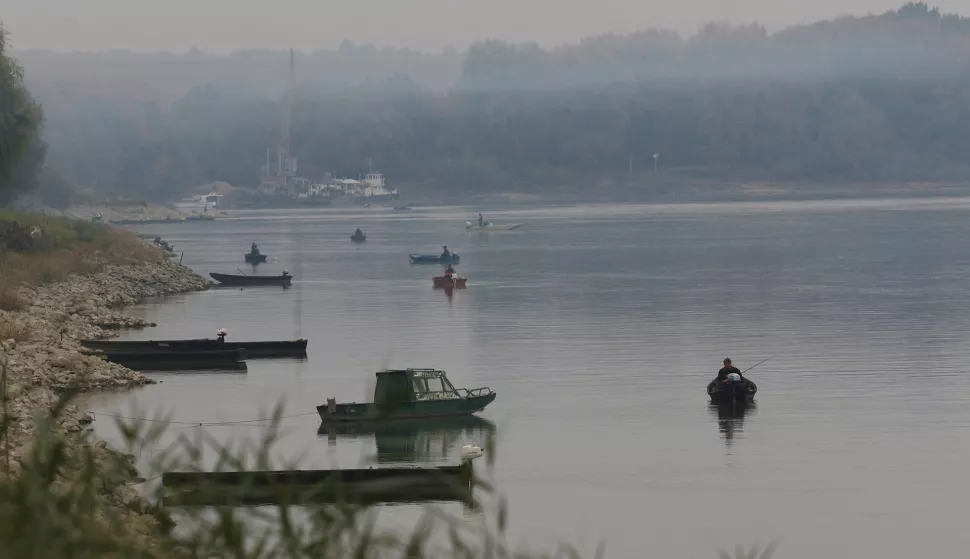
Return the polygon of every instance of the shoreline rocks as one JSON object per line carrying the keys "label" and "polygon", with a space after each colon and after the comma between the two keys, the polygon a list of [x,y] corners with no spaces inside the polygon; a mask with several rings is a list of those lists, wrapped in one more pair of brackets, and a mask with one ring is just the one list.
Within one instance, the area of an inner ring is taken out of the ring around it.
{"label": "shoreline rocks", "polygon": [[[54,409],[62,393],[122,389],[155,383],[145,375],[97,357],[82,354],[78,339],[115,337],[119,329],[150,327],[154,324],[116,312],[119,307],[133,304],[148,298],[207,289],[212,284],[188,268],[165,257],[158,261],[106,266],[98,273],[86,276],[72,276],[63,282],[44,286],[21,286],[16,294],[26,303],[22,311],[0,311],[0,364],[6,373],[5,411],[8,422],[7,443],[10,449],[0,474],[8,468],[11,476],[17,476],[30,456],[32,444],[38,437],[36,417]],[[167,522],[164,515],[132,485],[140,480],[132,458],[110,449],[103,441],[92,440],[85,428],[94,418],[70,404],[48,428],[65,439],[70,453],[92,452],[98,467],[98,497],[107,514],[125,520],[119,538],[134,543],[146,551],[157,551],[168,546],[163,537]]]}

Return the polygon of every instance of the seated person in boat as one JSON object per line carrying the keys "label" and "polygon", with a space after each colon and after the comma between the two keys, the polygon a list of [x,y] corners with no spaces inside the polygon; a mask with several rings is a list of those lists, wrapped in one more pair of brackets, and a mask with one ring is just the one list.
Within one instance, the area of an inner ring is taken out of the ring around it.
{"label": "seated person in boat", "polygon": [[442,260],[446,260],[450,258],[451,254],[447,247],[448,246],[443,246],[443,252],[440,257]]}
{"label": "seated person in boat", "polygon": [[733,366],[730,358],[725,358],[723,362],[723,367],[718,371],[717,378],[718,381],[728,381],[728,375],[733,373],[738,375],[738,380],[743,380],[740,370]]}
{"label": "seated person in boat", "polygon": [[363,234],[360,228],[357,228],[354,234],[355,237],[361,237]]}
{"label": "seated person in boat", "polygon": [[258,247],[256,243],[254,241],[251,246],[251,253],[255,254],[259,253]]}
{"label": "seated person in boat", "polygon": [[445,277],[448,278],[454,278],[457,274],[456,270],[455,269],[452,265],[450,265],[446,268],[445,273]]}
{"label": "seated person in boat", "polygon": [[483,227],[484,222],[483,215],[480,211],[478,218],[479,227]]}

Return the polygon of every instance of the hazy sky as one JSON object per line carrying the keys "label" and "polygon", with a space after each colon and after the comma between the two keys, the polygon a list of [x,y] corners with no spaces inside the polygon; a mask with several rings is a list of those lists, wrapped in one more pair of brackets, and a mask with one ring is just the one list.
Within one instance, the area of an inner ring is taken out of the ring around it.
{"label": "hazy sky", "polygon": [[[608,32],[628,32],[649,27],[661,27],[689,34],[706,21],[761,22],[773,31],[788,24],[896,9],[906,0],[678,0],[663,2],[655,0],[494,0],[474,2],[465,0],[99,0],[0,0],[0,19],[10,33],[14,49],[45,48],[55,50],[102,50],[121,48],[137,51],[185,51],[193,47],[210,52],[226,52],[243,48],[255,48],[311,50],[335,48],[344,38],[360,43],[438,51],[451,45],[461,49],[477,39],[496,38],[516,41],[533,40],[547,46],[576,41],[581,37]],[[942,0],[927,2],[943,11],[970,15],[970,0]]]}

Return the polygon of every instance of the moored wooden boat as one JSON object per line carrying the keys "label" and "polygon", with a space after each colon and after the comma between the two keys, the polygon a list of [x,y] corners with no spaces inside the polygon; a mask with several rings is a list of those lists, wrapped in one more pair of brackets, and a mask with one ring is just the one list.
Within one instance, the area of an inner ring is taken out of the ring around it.
{"label": "moored wooden boat", "polygon": [[80,340],[81,344],[90,349],[100,350],[112,353],[176,352],[188,352],[234,350],[245,350],[245,358],[270,357],[285,357],[305,355],[308,343],[307,339],[277,341],[262,341],[234,342],[224,341],[221,337],[217,339],[156,340],[135,341],[123,340]]}
{"label": "moored wooden boat", "polygon": [[456,389],[448,380],[444,371],[429,369],[408,369],[379,371],[376,380],[373,403],[349,403],[337,404],[334,399],[328,399],[327,404],[316,407],[322,422],[372,421],[409,418],[443,417],[469,415],[482,410],[495,399],[497,393],[486,387],[474,389]]}
{"label": "moored wooden boat", "polygon": [[411,502],[435,500],[450,500],[471,501],[473,472],[472,460],[482,455],[481,448],[467,445],[462,450],[462,464],[455,466],[418,467],[365,468],[338,470],[304,470],[217,472],[166,472],[161,475],[165,503],[180,505],[211,505],[342,502],[348,503]]}
{"label": "moored wooden boat", "polygon": [[110,362],[125,366],[134,370],[147,371],[182,370],[235,370],[246,369],[245,359],[246,355],[244,350],[234,350],[210,351],[174,351],[168,350],[133,352],[128,351],[94,350],[83,350],[83,354],[101,357]]}
{"label": "moored wooden boat", "polygon": [[223,285],[238,286],[273,285],[278,285],[289,286],[293,278],[284,270],[283,275],[275,276],[241,275],[214,273],[209,273],[210,277]]}
{"label": "moored wooden boat", "polygon": [[707,387],[707,392],[712,403],[719,404],[736,402],[739,403],[749,403],[753,402],[757,390],[757,385],[752,381],[745,377],[740,381],[720,381],[715,379],[710,382]]}

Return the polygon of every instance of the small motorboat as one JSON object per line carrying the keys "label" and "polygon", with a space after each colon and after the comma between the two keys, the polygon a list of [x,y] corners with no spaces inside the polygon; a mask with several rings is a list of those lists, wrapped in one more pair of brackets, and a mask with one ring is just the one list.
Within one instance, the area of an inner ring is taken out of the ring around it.
{"label": "small motorboat", "polygon": [[395,206],[392,211],[411,211],[412,207],[408,204],[404,204],[404,205]]}
{"label": "small motorboat", "polygon": [[460,277],[452,266],[448,266],[443,276],[433,277],[433,285],[437,288],[453,289],[454,288],[464,288],[468,278]]}
{"label": "small motorboat", "polygon": [[466,222],[466,231],[509,231],[514,230],[522,226],[522,224],[496,224],[492,222],[485,221],[482,225],[478,225],[471,222]]}
{"label": "small motorboat", "polygon": [[460,260],[459,254],[452,252],[450,254],[450,258],[442,259],[440,254],[433,255],[425,254],[409,254],[409,257],[412,264],[458,264]]}
{"label": "small motorboat", "polygon": [[261,263],[266,261],[267,255],[261,254],[256,243],[253,243],[251,247],[251,251],[245,254],[244,257],[246,262],[252,264],[256,264]]}
{"label": "small motorboat", "polygon": [[240,275],[231,274],[209,273],[211,278],[223,285],[236,286],[276,285],[289,286],[292,280],[292,276],[285,270],[281,276],[274,276]]}
{"label": "small motorboat", "polygon": [[359,230],[349,238],[354,242],[357,243],[365,242],[367,237]]}
{"label": "small motorboat", "polygon": [[432,369],[408,369],[377,371],[377,380],[374,392],[374,403],[336,403],[336,399],[328,398],[326,404],[316,407],[322,423],[407,419],[438,417],[468,416],[482,410],[496,398],[496,393],[487,387],[472,389],[456,389],[449,381],[444,371]]}
{"label": "small motorboat", "polygon": [[716,404],[737,403],[745,404],[754,402],[754,397],[757,391],[757,385],[752,381],[746,378],[739,380],[728,380],[720,381],[716,378],[707,385],[707,392],[712,403]]}
{"label": "small motorboat", "polygon": [[447,289],[454,288],[465,288],[466,286],[467,278],[456,275],[447,275],[435,277],[433,279],[433,283],[434,287]]}

